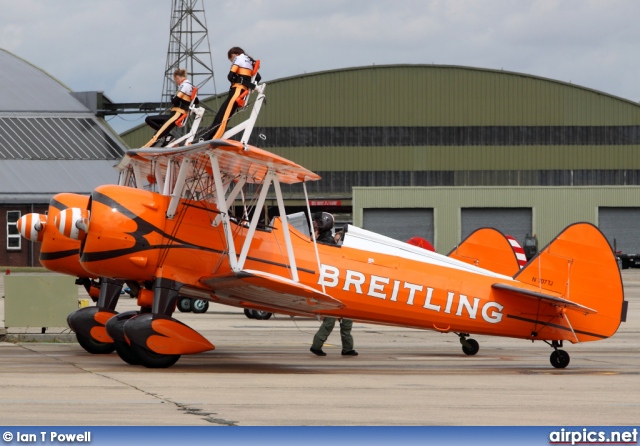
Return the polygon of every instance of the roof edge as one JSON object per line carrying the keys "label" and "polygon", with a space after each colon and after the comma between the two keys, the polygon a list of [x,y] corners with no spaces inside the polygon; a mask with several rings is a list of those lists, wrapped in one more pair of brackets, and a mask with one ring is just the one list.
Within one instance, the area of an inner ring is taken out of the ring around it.
{"label": "roof edge", "polygon": [[455,69],[503,74],[522,77],[559,84],[565,86],[587,91],[620,100],[636,106],[640,107],[640,103],[635,101],[581,85],[554,79],[536,75],[500,69],[487,68],[456,65],[424,64],[386,64],[380,65],[375,64],[371,65],[351,67],[339,68],[295,75],[276,79],[264,82],[271,84],[306,77],[340,72],[355,71],[379,68],[386,69],[406,67],[425,67]]}
{"label": "roof edge", "polygon": [[9,54],[22,61],[43,73],[58,83],[70,92],[74,91],[68,86],[57,78],[46,71],[40,67],[36,65],[10,51],[0,47],[0,51],[3,51]]}

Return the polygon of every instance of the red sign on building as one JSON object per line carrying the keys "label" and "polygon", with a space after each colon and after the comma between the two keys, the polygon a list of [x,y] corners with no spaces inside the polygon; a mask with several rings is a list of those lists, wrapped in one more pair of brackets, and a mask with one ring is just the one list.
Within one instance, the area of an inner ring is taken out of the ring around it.
{"label": "red sign on building", "polygon": [[310,200],[309,203],[310,206],[340,206],[342,205],[341,200]]}

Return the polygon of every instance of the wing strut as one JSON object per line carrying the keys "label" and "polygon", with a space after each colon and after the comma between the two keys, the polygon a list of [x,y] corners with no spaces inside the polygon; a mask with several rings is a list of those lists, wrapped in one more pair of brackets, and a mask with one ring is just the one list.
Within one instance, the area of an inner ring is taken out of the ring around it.
{"label": "wing strut", "polygon": [[225,236],[227,243],[227,249],[230,265],[233,271],[237,272],[242,269],[238,264],[229,214],[226,200],[224,194],[217,192],[224,190],[223,188],[222,177],[218,161],[217,153],[211,152],[209,154],[216,191],[216,204],[220,213],[219,216],[221,217]]}
{"label": "wing strut", "polygon": [[143,182],[142,175],[140,170],[140,166],[138,164],[134,164],[133,166],[133,170],[136,186],[138,188],[142,188]]}
{"label": "wing strut", "polygon": [[[313,241],[318,268],[318,271],[321,272],[322,270],[321,265],[318,248],[314,230],[310,227],[310,234]],[[305,182],[302,182],[304,192],[305,200],[308,216],[308,221],[311,222],[313,221],[312,216],[310,209],[309,200]],[[327,293],[326,292],[324,281],[322,281],[322,287],[323,293]]]}
{"label": "wing strut", "polygon": [[172,219],[174,217],[183,192],[187,176],[191,171],[191,160],[185,157],[182,160],[180,168],[173,191],[171,195],[171,199],[167,211],[167,218]]}
{"label": "wing strut", "polygon": [[270,185],[275,175],[271,168],[266,175],[260,191],[259,197],[255,207],[256,211],[251,220],[250,224],[238,261],[238,270],[235,272],[242,270],[248,254],[249,249],[257,227],[260,218],[260,214],[259,210],[263,208]]}
{"label": "wing strut", "polygon": [[153,165],[153,169],[154,175],[156,179],[158,192],[162,192],[164,189],[164,181],[160,163],[159,164],[158,160],[154,160]]}
{"label": "wing strut", "polygon": [[[225,199],[225,192],[216,192],[216,204],[220,213],[213,222],[214,227],[221,219],[227,244],[227,251],[230,266],[235,273],[243,270],[260,218],[260,212],[255,212],[250,221],[249,227],[238,257],[234,240],[228,208],[240,192],[247,179],[247,175],[242,175],[233,189]],[[293,281],[298,283],[299,279],[297,268],[282,194],[277,172],[270,168],[264,178],[258,199],[255,205],[256,210],[262,209],[271,185],[273,185],[281,218],[283,234],[285,241],[287,255]],[[216,191],[224,191],[218,155],[215,151],[208,151],[209,155]]]}
{"label": "wing strut", "polygon": [[174,159],[170,158],[167,161],[166,175],[165,178],[164,187],[162,193],[162,194],[166,196],[170,195],[171,191],[171,186],[173,182]]}
{"label": "wing strut", "polygon": [[288,221],[279,181],[277,175],[273,173],[273,183],[280,215],[285,241],[292,277],[294,282],[299,282],[299,281],[293,248],[290,236]]}
{"label": "wing strut", "polygon": [[[226,204],[227,210],[235,200],[239,193],[241,193],[243,188],[246,183],[247,179],[247,175],[242,175],[238,180],[236,184],[230,194],[226,200]],[[212,226],[216,227],[220,224],[222,217],[220,213],[212,222]]]}
{"label": "wing strut", "polygon": [[576,341],[576,343],[580,343],[580,342],[570,322],[569,318],[565,312],[563,315],[566,320],[569,327]]}

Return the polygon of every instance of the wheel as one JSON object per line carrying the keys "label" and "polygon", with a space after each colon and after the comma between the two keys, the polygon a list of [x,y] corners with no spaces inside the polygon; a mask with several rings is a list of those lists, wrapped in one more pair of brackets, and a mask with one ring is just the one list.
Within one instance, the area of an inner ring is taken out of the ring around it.
{"label": "wheel", "polygon": [[253,311],[253,310],[248,309],[244,309],[244,313],[246,317],[251,319],[255,319],[256,317]]}
{"label": "wheel", "polygon": [[191,298],[186,297],[182,297],[178,299],[177,307],[180,312],[191,312],[193,309],[193,303]]}
{"label": "wheel", "polygon": [[206,313],[209,307],[209,302],[205,300],[199,299],[194,299],[191,304],[193,313]]}
{"label": "wheel", "polygon": [[463,352],[467,355],[472,356],[478,353],[479,349],[479,344],[476,340],[472,339],[466,339],[466,342],[468,345],[463,344],[462,347]]}
{"label": "wheel", "polygon": [[256,310],[252,310],[256,319],[261,320],[268,320],[272,315],[272,313],[271,312]]}
{"label": "wheel", "polygon": [[112,343],[105,343],[97,341],[89,337],[76,333],[76,337],[79,344],[88,352],[92,354],[108,354],[112,353],[115,349],[115,345]]}
{"label": "wheel", "polygon": [[566,368],[570,361],[570,356],[566,351],[558,349],[551,353],[550,358],[551,365],[555,368]]}
{"label": "wheel", "polygon": [[114,341],[116,352],[121,359],[125,362],[131,365],[140,365],[140,361],[133,350],[129,344],[124,341]]}
{"label": "wheel", "polygon": [[140,364],[148,368],[167,368],[175,364],[179,359],[181,355],[171,355],[159,354],[138,345],[132,343],[131,348],[138,359]]}

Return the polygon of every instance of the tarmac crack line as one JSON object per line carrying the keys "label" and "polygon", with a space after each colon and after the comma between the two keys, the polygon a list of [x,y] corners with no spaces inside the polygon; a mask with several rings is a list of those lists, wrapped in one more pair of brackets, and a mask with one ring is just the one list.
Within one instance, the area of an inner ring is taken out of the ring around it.
{"label": "tarmac crack line", "polygon": [[187,414],[201,417],[202,420],[212,424],[228,426],[237,426],[237,421],[231,421],[221,418],[217,418],[212,415],[219,415],[213,412],[203,412],[201,409],[190,407],[186,404],[180,403],[143,389],[135,385],[123,381],[114,377],[86,369],[73,362],[67,361],[59,357],[49,355],[45,353],[37,351],[22,344],[16,344],[23,348],[31,352],[57,361],[71,366],[81,371],[115,382],[158,400],[162,403],[166,403],[175,406],[177,410],[181,411]]}

